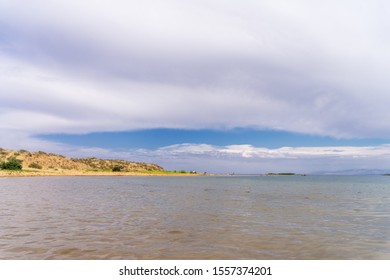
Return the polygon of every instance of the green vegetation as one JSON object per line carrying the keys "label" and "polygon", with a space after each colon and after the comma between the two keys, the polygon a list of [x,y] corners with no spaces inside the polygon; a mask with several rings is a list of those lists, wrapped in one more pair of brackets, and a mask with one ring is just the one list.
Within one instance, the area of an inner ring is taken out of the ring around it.
{"label": "green vegetation", "polygon": [[37,163],[32,163],[28,166],[31,168],[38,169],[42,169],[42,166]]}
{"label": "green vegetation", "polygon": [[198,172],[196,171],[192,171],[178,170],[180,171],[175,170],[173,171],[164,171],[170,173],[174,173],[189,174],[198,174]]}
{"label": "green vegetation", "polygon": [[17,159],[14,156],[7,161],[0,164],[0,169],[11,170],[22,170],[22,165],[21,161]]}
{"label": "green vegetation", "polygon": [[118,172],[122,171],[122,167],[117,165],[115,165],[112,169],[113,172]]}
{"label": "green vegetation", "polygon": [[17,170],[17,172],[28,173],[38,173],[41,171],[26,169],[22,169],[24,170]]}
{"label": "green vegetation", "polygon": [[287,176],[296,175],[295,173],[291,173],[287,172],[285,173],[267,173],[266,175],[270,176],[274,175],[278,176],[277,175]]}
{"label": "green vegetation", "polygon": [[126,172],[143,174],[158,175],[170,175],[187,174],[191,174],[195,175],[199,173],[194,172],[180,171],[173,170],[175,171],[159,170],[126,170]]}

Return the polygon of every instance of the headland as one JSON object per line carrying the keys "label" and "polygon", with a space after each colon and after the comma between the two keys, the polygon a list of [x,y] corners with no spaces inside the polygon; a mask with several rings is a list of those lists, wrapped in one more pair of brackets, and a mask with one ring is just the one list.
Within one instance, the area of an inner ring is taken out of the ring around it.
{"label": "headland", "polygon": [[177,171],[167,171],[162,167],[154,163],[136,162],[119,159],[101,159],[93,157],[89,158],[70,158],[59,154],[47,153],[42,151],[32,152],[25,150],[9,150],[0,148],[0,177],[21,177],[44,176],[195,176],[204,175],[193,171],[189,172],[183,170]]}

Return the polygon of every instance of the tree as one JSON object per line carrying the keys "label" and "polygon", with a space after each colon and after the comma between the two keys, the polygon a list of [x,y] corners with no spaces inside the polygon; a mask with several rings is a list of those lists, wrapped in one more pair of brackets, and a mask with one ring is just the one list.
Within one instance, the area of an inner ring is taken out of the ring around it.
{"label": "tree", "polygon": [[118,172],[122,171],[122,167],[117,165],[113,167],[112,170],[114,172]]}
{"label": "tree", "polygon": [[4,162],[0,165],[1,169],[12,170],[20,170],[22,169],[22,165],[21,161],[13,157],[6,162]]}

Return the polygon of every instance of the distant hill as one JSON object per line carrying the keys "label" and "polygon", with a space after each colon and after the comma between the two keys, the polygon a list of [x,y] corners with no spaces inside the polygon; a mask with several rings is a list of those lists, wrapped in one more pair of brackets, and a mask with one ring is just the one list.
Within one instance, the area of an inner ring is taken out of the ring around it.
{"label": "distant hill", "polygon": [[62,155],[47,153],[42,151],[32,152],[25,150],[19,150],[17,151],[0,148],[0,163],[8,160],[12,158],[16,158],[22,162],[23,169],[40,170],[52,170],[59,171],[63,170],[86,171],[106,171],[115,169],[122,171],[165,171],[161,166],[155,164],[139,162],[134,162],[123,160],[108,159],[88,158],[68,158]]}

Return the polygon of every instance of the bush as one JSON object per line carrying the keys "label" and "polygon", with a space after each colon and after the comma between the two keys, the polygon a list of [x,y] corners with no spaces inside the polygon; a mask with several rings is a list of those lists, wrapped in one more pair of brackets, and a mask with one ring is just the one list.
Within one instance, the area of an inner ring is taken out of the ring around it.
{"label": "bush", "polygon": [[2,163],[0,167],[2,168],[0,169],[13,170],[20,170],[22,169],[22,165],[20,160],[18,160],[15,158],[10,158],[9,161],[5,162]]}
{"label": "bush", "polygon": [[113,172],[118,172],[122,171],[122,167],[120,166],[114,166],[112,169]]}
{"label": "bush", "polygon": [[32,163],[28,166],[31,168],[40,169],[42,169],[42,166],[37,163]]}

